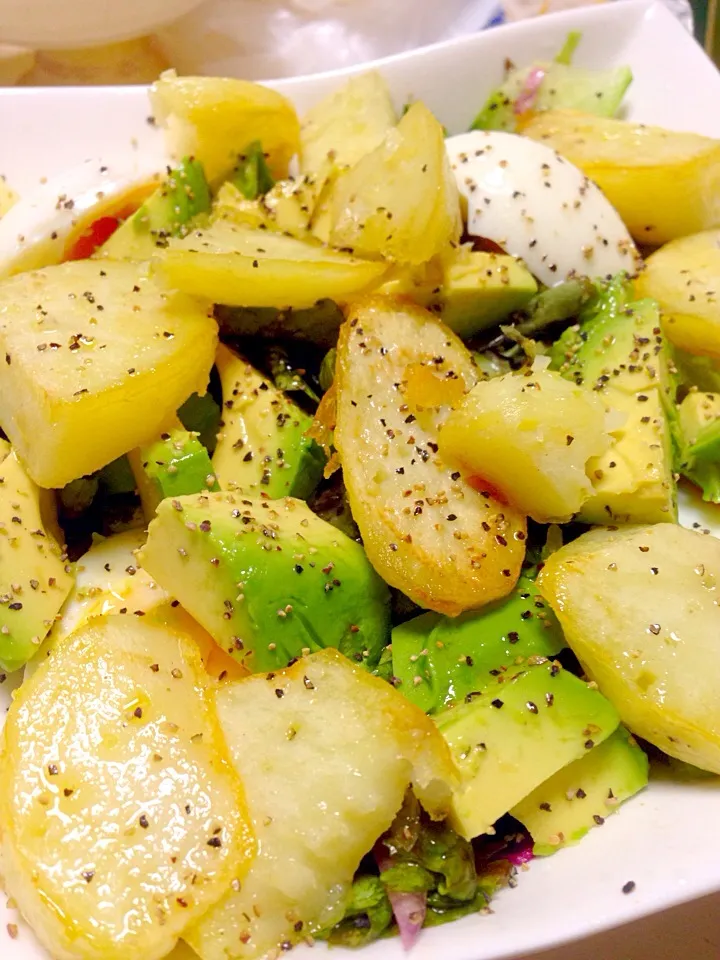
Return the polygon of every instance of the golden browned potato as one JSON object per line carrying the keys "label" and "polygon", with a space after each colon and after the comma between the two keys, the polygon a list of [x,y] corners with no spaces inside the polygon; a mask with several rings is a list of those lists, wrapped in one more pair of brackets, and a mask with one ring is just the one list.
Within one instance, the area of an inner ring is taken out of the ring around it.
{"label": "golden browned potato", "polygon": [[522,128],[523,135],[547,143],[578,166],[600,187],[617,210],[634,238],[640,243],[656,245],[720,225],[720,142],[706,137],[567,110],[539,112]]}
{"label": "golden browned potato", "polygon": [[380,144],[388,131],[396,124],[396,117],[387,84],[376,70],[350,78],[343,86],[310,109],[302,118],[300,162],[303,173],[318,173],[329,158],[339,166],[351,166]]}
{"label": "golden browned potato", "polygon": [[379,256],[405,263],[419,264],[446,250],[459,239],[462,226],[459,194],[446,152],[442,126],[423,103],[415,102],[395,128],[391,129],[378,147],[360,159],[350,171],[339,178],[332,192],[332,217],[330,241],[333,246],[350,249],[360,255]]}
{"label": "golden browned potato", "polygon": [[342,302],[375,285],[387,270],[385,264],[363,260],[323,247],[311,238],[307,242],[265,230],[255,230],[219,219],[209,227],[191,233],[185,238],[170,241],[168,247],[156,260],[156,272],[169,287],[222,304],[235,306],[308,308],[324,297]]}
{"label": "golden browned potato", "polygon": [[346,894],[361,860],[394,819],[409,783],[429,814],[437,819],[447,812],[456,773],[446,744],[432,721],[390,685],[369,674],[336,651],[328,649],[301,659],[288,669],[226,685],[217,693],[218,713],[236,767],[242,778],[250,814],[258,838],[259,854],[242,884],[229,889],[226,896],[185,937],[203,960],[244,960],[274,956],[283,944],[294,944],[342,918]]}
{"label": "golden browned potato", "polygon": [[126,261],[81,261],[62,264],[17,276],[0,283],[0,356],[4,357],[0,395],[0,423],[35,483],[53,489],[96,471],[129,450],[154,438],[187,397],[194,392],[204,393],[214,361],[218,325],[208,313],[208,305],[177,293],[164,291],[146,276],[142,265]]}
{"label": "golden browned potato", "polygon": [[166,129],[170,152],[175,157],[192,156],[201,161],[210,180],[217,181],[229,172],[237,162],[239,156],[252,141],[260,141],[273,174],[277,178],[287,177],[289,160],[299,150],[299,122],[292,103],[281,94],[262,85],[234,78],[179,77],[172,71],[166,71],[151,88],[150,99],[156,121]]}
{"label": "golden browned potato", "polygon": [[337,398],[335,437],[354,518],[360,529],[367,555],[382,577],[424,607],[453,615],[506,595],[515,584],[525,552],[525,517],[496,496],[486,479],[447,463],[438,452],[442,427],[451,410],[479,378],[471,354],[449,329],[424,309],[379,296],[356,304],[342,328],[338,344],[335,378]]}
{"label": "golden browned potato", "polygon": [[610,446],[604,406],[594,393],[565,379],[553,370],[529,368],[478,383],[465,398],[461,406],[451,413],[441,433],[440,452],[447,459],[461,464],[470,472],[483,475],[519,510],[541,523],[568,521],[594,492],[585,470],[589,458],[601,456]]}
{"label": "golden browned potato", "polygon": [[653,526],[591,531],[549,556],[538,578],[538,587],[557,615],[568,641],[585,668],[631,730],[671,756],[720,774],[720,709],[717,692],[720,687],[720,661],[717,656],[720,612],[716,597],[720,575],[720,540],[670,523]]}
{"label": "golden browned potato", "polygon": [[664,332],[675,345],[691,353],[720,358],[720,230],[714,230],[676,240],[656,252],[648,258],[646,268],[637,279],[636,286],[639,295],[652,297],[658,301],[662,311]]}
{"label": "golden browned potato", "polygon": [[22,686],[10,709],[0,743],[0,845],[6,891],[51,954],[59,960],[126,960],[130,956],[151,960],[165,956],[188,925],[203,915],[248,870],[255,848],[240,781],[230,761],[215,710],[213,694],[194,643],[184,632],[144,621],[136,616],[97,618],[64,640]]}

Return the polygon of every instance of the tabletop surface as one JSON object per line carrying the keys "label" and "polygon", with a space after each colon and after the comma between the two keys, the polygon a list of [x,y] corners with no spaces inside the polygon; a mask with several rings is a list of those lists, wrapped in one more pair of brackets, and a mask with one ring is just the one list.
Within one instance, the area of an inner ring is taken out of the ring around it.
{"label": "tabletop surface", "polygon": [[630,924],[564,947],[535,954],[522,960],[720,960],[720,894],[714,894]]}

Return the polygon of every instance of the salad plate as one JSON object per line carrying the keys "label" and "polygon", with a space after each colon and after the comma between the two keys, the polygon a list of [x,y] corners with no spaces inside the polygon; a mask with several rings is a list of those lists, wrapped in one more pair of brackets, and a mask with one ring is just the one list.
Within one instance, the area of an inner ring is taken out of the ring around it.
{"label": "salad plate", "polygon": [[[720,778],[671,779],[660,772],[654,773],[649,787],[580,843],[520,870],[514,888],[501,891],[488,913],[424,932],[411,953],[416,960],[494,960],[517,957],[612,927],[720,889],[720,833],[715,825],[720,802]],[[410,100],[424,100],[451,133],[466,131],[482,102],[502,78],[506,58],[520,65],[555,55],[571,29],[583,33],[575,58],[579,66],[598,68],[628,64],[635,76],[624,105],[628,118],[720,138],[720,75],[698,46],[662,4],[638,0],[621,1],[517,24],[390,58],[375,64],[387,80],[398,107]],[[145,88],[10,89],[0,92],[0,171],[22,196],[59,172],[83,163],[118,164],[140,176],[164,165],[163,137],[152,121]],[[47,956],[3,897],[0,903],[0,957],[4,960],[47,960]],[[302,112],[364,67],[269,83],[289,96]],[[681,522],[720,535],[720,515],[686,490],[682,492]],[[363,948],[365,960],[397,960],[404,955],[400,941],[392,938]],[[12,680],[0,684],[0,711],[3,716],[10,703]],[[308,955],[304,946],[293,953],[299,957]],[[356,956],[337,948],[338,956]]]}

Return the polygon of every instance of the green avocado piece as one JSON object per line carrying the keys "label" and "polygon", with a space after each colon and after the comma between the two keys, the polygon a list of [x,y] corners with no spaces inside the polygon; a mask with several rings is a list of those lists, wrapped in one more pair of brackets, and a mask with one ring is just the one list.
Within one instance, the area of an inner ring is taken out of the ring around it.
{"label": "green avocado piece", "polygon": [[622,66],[605,70],[588,70],[556,62],[537,62],[526,68],[512,70],[502,85],[490,95],[484,106],[471,125],[471,129],[516,132],[518,116],[515,111],[515,105],[532,75],[541,81],[536,98],[528,110],[539,112],[555,109],[572,109],[603,117],[611,117],[615,115],[633,78],[629,67]]}
{"label": "green avocado piece", "polygon": [[220,487],[214,474],[208,453],[195,434],[181,429],[174,429],[162,435],[157,441],[132,451],[129,458],[146,517],[151,520],[159,503],[167,497],[177,498],[184,495],[208,491],[218,491]]}
{"label": "green avocado piece", "polygon": [[594,688],[553,662],[501,674],[481,696],[442,712],[434,718],[449,746],[460,775],[460,785],[454,793],[449,820],[454,829],[468,839],[492,831],[494,823],[561,768],[583,756],[610,735],[619,725],[619,716],[613,705]]}
{"label": "green avocado piece", "polygon": [[74,579],[62,550],[55,538],[54,494],[36,487],[6,442],[0,439],[0,529],[4,533],[0,538],[0,672],[9,673],[17,670],[36,654],[40,644],[47,634],[72,587]]}
{"label": "green avocado piece", "polygon": [[452,259],[445,265],[443,284],[436,298],[428,305],[460,338],[468,338],[506,318],[509,314],[524,307],[537,291],[537,283],[527,269],[516,259],[508,255],[468,250],[463,248],[456,251]]}
{"label": "green avocado piece", "polygon": [[552,612],[538,592],[533,581],[524,574],[508,598],[454,618],[431,614],[423,614],[395,628],[392,635],[393,673],[399,682],[398,689],[425,712],[432,713],[496,685],[496,677],[533,657],[552,657],[566,646],[562,632]]}
{"label": "green avocado piece", "polygon": [[212,461],[213,470],[223,489],[253,496],[264,494],[271,499],[289,496],[305,499],[311,495],[322,476],[325,460],[322,450],[307,434],[313,420],[271,383],[263,377],[243,358],[222,344],[218,349],[216,361],[222,385],[223,403],[223,416]]}
{"label": "green avocado piece", "polygon": [[144,260],[154,256],[157,248],[166,246],[168,237],[183,237],[190,230],[193,219],[199,214],[208,212],[211,207],[211,195],[202,164],[192,158],[184,158],[177,168],[168,171],[166,178],[160,187],[143,203],[141,207],[118,228],[99,250],[97,255],[115,259],[127,259]]}
{"label": "green avocado piece", "polygon": [[303,501],[290,498],[280,500],[252,499],[225,492],[163,500],[149,528],[147,542],[142,551],[141,565],[184,606],[226,651],[255,672],[282,668],[306,650],[314,651],[330,646],[373,669],[390,637],[389,590],[369,562],[362,547],[314,514]]}
{"label": "green avocado piece", "polygon": [[661,330],[658,304],[652,299],[632,300],[632,286],[625,275],[619,275],[606,285],[594,300],[584,308],[577,324],[567,329],[553,346],[551,367],[579,384],[586,383],[623,422],[609,428],[614,441],[607,453],[588,463],[588,472],[595,490],[578,515],[579,520],[590,524],[675,522],[677,518],[676,487],[673,475],[673,443],[671,418],[674,414],[675,381],[671,372],[667,344]]}
{"label": "green avocado piece", "polygon": [[679,471],[688,479],[701,488],[704,500],[715,503],[720,503],[720,394],[708,392],[692,391],[685,398],[679,408],[678,414],[679,436]]}
{"label": "green avocado piece", "polygon": [[593,826],[604,824],[605,819],[617,809],[620,804],[642,790],[648,783],[649,762],[645,753],[624,727],[620,726],[601,744],[559,771],[542,784],[509,812],[524,825],[534,840],[533,852],[539,856],[550,855],[562,847],[579,842]]}
{"label": "green avocado piece", "polygon": [[271,190],[275,183],[266,161],[261,142],[256,140],[250,143],[238,158],[238,162],[229,178],[247,200],[254,200]]}

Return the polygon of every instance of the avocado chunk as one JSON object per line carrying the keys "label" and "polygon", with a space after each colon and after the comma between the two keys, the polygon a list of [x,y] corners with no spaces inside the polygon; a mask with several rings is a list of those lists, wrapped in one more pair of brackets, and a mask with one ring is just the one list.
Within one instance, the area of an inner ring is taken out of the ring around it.
{"label": "avocado chunk", "polygon": [[658,305],[650,299],[632,301],[632,286],[624,275],[619,275],[605,286],[594,300],[581,313],[579,323],[567,329],[553,346],[551,366],[569,379],[592,388],[621,422],[616,426],[608,425],[614,442],[606,453],[589,461],[587,467],[595,492],[582,507],[577,519],[590,524],[674,522],[677,518],[676,487],[673,475],[673,449],[669,413],[674,411],[675,384],[669,368],[668,346],[661,330]]}
{"label": "avocado chunk", "polygon": [[595,689],[555,663],[547,663],[503,674],[480,696],[439,714],[435,719],[448,744],[460,774],[460,785],[453,797],[450,824],[467,839],[492,831],[493,824],[557,771],[584,755],[607,738],[619,725],[619,717],[614,706]]}
{"label": "avocado chunk", "polygon": [[271,190],[275,182],[267,163],[260,141],[255,141],[250,143],[238,158],[238,162],[230,177],[230,181],[240,192],[246,200],[255,200]]}
{"label": "avocado chunk", "polygon": [[178,167],[168,171],[166,178],[160,187],[144,202],[140,208],[119,227],[99,250],[97,255],[115,259],[148,259],[156,253],[157,248],[166,246],[168,238],[185,236],[190,229],[192,221],[198,214],[208,212],[211,207],[210,191],[201,163],[191,158],[184,158]]}
{"label": "avocado chunk", "polygon": [[679,428],[679,471],[688,479],[701,488],[704,500],[715,503],[720,503],[720,394],[700,391],[691,391],[685,398],[679,408],[678,424]]}
{"label": "avocado chunk", "polygon": [[55,537],[54,501],[51,492],[40,490],[27,475],[14,452],[9,452],[6,442],[0,442],[0,558],[0,670],[11,673],[23,666],[37,651],[40,644],[48,633],[74,582],[62,550]]}
{"label": "avocado chunk", "polygon": [[389,591],[369,562],[361,546],[312,513],[304,502],[289,497],[281,500],[249,499],[226,492],[162,500],[149,527],[147,543],[139,555],[141,564],[213,637],[219,645],[254,672],[279,669],[304,652],[333,647],[355,661],[374,668],[390,635]]}
{"label": "avocado chunk", "polygon": [[313,420],[271,383],[263,377],[243,358],[226,346],[219,345],[216,362],[222,384],[223,412],[216,448],[212,460],[213,471],[223,489],[254,497],[264,494],[271,499],[290,496],[306,499],[314,490],[322,475],[325,459],[320,448],[307,434]]}
{"label": "avocado chunk", "polygon": [[430,307],[460,338],[467,338],[501,321],[511,313],[524,307],[537,291],[537,283],[527,269],[516,259],[508,255],[491,253],[460,248],[454,252],[453,256],[445,266],[443,284],[437,297],[431,302]]}
{"label": "avocado chunk", "polygon": [[563,635],[554,615],[536,588],[534,581],[522,574],[514,591],[506,599],[454,618],[431,614],[423,614],[395,628],[392,635],[393,674],[400,683],[398,688],[406,697],[426,712],[433,713],[466,698],[472,698],[498,684],[496,678],[533,657],[552,657],[565,647]]}
{"label": "avocado chunk", "polygon": [[128,455],[135,478],[146,518],[151,520],[160,501],[168,497],[176,497],[206,491],[218,491],[220,487],[214,474],[208,453],[195,434],[181,429],[174,429],[164,434],[156,441],[133,451]]}
{"label": "avocado chunk", "polygon": [[630,68],[622,66],[605,70],[588,70],[557,62],[537,62],[526,68],[512,70],[502,85],[492,93],[473,122],[471,129],[515,132],[518,128],[518,118],[527,112],[539,112],[555,109],[573,109],[598,116],[611,117],[615,115],[633,78]]}
{"label": "avocado chunk", "polygon": [[562,847],[578,842],[595,826],[600,825],[626,800],[635,795],[647,785],[649,764],[647,756],[627,730],[621,725],[602,743],[552,776],[509,812],[529,830],[534,842],[533,851],[536,856],[548,856]]}

